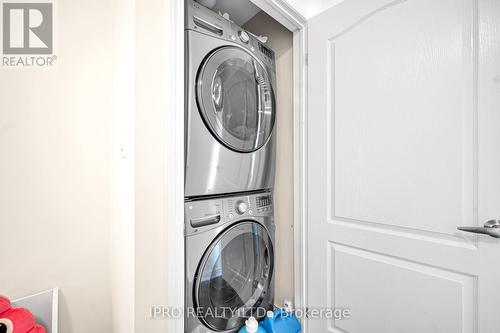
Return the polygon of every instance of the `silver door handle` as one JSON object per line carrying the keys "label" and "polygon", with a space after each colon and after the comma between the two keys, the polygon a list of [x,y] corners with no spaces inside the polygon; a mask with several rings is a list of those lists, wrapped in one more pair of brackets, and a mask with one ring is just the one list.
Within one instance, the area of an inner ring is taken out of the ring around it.
{"label": "silver door handle", "polygon": [[484,227],[459,227],[456,229],[463,231],[480,234],[485,234],[495,238],[500,238],[500,220],[490,220],[490,221],[485,222]]}

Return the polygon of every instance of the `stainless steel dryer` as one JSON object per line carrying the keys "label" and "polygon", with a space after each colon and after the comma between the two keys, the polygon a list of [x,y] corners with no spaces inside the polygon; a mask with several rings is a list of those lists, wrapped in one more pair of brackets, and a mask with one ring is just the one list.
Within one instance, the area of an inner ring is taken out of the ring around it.
{"label": "stainless steel dryer", "polygon": [[274,229],[272,195],[269,191],[256,194],[185,202],[185,235],[186,267],[185,302],[186,306],[185,319],[185,333],[235,332],[241,327],[248,316],[263,317],[272,306],[274,299],[273,275],[274,261]]}
{"label": "stainless steel dryer", "polygon": [[275,139],[274,130],[276,117],[274,52],[241,28],[217,14],[195,2],[188,1],[186,13],[186,57],[187,71],[186,76],[185,171],[185,197],[192,197],[269,189],[273,188],[275,164]]}

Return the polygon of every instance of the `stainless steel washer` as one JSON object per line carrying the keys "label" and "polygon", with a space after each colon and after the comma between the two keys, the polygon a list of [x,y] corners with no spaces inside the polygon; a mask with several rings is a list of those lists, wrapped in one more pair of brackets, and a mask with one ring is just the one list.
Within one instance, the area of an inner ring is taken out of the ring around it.
{"label": "stainless steel washer", "polygon": [[187,71],[186,76],[185,171],[185,197],[191,197],[242,192],[266,189],[272,189],[274,180],[275,160],[275,136],[274,132],[276,116],[275,85],[275,69],[274,52],[261,43],[254,37],[233,23],[195,2],[188,1],[186,13],[186,57]]}
{"label": "stainless steel washer", "polygon": [[274,271],[274,229],[272,195],[269,191],[255,194],[243,196],[218,198],[185,202],[186,287],[185,292],[186,312],[185,323],[186,333],[236,332],[249,316],[263,317],[268,309],[272,308],[274,293],[273,279]]}

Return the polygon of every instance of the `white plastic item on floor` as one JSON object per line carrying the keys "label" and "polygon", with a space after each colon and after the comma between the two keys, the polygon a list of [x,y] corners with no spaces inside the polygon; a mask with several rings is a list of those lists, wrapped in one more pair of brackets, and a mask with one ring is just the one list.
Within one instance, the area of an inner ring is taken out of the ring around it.
{"label": "white plastic item on floor", "polygon": [[287,299],[285,299],[284,302],[284,307],[283,309],[288,312],[292,312],[293,310],[293,305],[292,301],[291,301]]}
{"label": "white plastic item on floor", "polygon": [[245,326],[240,329],[239,332],[240,333],[266,333],[266,331],[261,327],[260,327],[258,322],[255,317],[250,317],[249,319],[245,321]]}

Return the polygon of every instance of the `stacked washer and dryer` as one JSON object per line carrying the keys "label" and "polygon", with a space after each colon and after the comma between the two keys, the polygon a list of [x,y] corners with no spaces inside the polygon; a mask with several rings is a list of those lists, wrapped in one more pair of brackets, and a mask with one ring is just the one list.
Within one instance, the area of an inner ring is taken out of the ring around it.
{"label": "stacked washer and dryer", "polygon": [[274,245],[273,189],[275,166],[275,137],[274,130],[276,117],[274,52],[239,26],[195,2],[188,0],[186,6],[186,100],[185,145],[185,237],[186,271],[185,295],[187,308],[185,321],[186,333],[236,332],[250,315],[262,317],[273,305]]}

